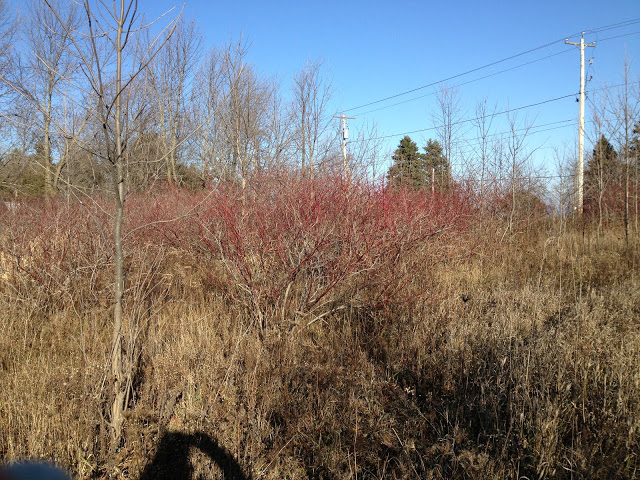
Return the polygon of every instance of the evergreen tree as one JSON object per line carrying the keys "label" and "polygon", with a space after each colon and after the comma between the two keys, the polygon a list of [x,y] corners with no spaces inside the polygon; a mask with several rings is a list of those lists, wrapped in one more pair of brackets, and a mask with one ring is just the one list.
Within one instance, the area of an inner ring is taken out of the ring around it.
{"label": "evergreen tree", "polygon": [[624,172],[624,164],[618,160],[618,155],[613,146],[605,136],[602,134],[595,146],[586,166],[584,176],[584,206],[587,211],[598,212],[602,215],[608,213],[612,213],[620,207],[620,195]]}
{"label": "evergreen tree", "polygon": [[394,186],[400,185],[415,189],[431,186],[432,176],[435,177],[435,184],[439,189],[443,189],[450,185],[451,176],[449,163],[439,142],[430,139],[425,147],[423,147],[424,153],[420,153],[417,145],[409,136],[405,136],[400,142],[392,157],[394,163],[389,169],[387,176],[389,183]]}
{"label": "evergreen tree", "polygon": [[630,146],[629,150],[630,154],[630,160],[633,165],[637,164],[638,160],[640,156],[640,122],[635,124],[632,133],[632,137],[630,141]]}
{"label": "evergreen tree", "polygon": [[423,147],[424,151],[423,157],[425,161],[425,165],[428,175],[428,183],[431,184],[432,172],[432,168],[436,186],[442,190],[446,188],[450,185],[451,177],[450,166],[448,160],[444,154],[442,147],[438,141],[429,139],[427,145]]}
{"label": "evergreen tree", "polygon": [[404,186],[415,189],[419,189],[425,185],[427,180],[427,174],[424,156],[420,153],[417,145],[409,136],[405,136],[400,142],[392,157],[394,164],[389,168],[387,176],[390,185],[395,186]]}
{"label": "evergreen tree", "polygon": [[623,164],[618,160],[618,155],[610,141],[602,134],[593,150],[591,157],[587,163],[585,171],[585,191],[591,188],[595,188],[600,184],[605,185],[618,182],[621,178]]}

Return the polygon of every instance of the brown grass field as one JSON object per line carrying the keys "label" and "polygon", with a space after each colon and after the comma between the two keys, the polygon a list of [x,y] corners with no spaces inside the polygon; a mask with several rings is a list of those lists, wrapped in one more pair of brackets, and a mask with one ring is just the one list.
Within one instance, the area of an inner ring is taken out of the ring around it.
{"label": "brown grass field", "polygon": [[[454,203],[420,204],[424,218],[403,198],[384,199],[378,210],[370,205],[378,198],[359,193],[345,200],[330,189],[308,195],[301,188],[290,205],[279,196],[237,199],[234,205],[177,192],[131,200],[128,229],[143,226],[127,239],[127,356],[133,370],[122,447],[110,453],[107,417],[112,308],[109,218],[99,207],[57,202],[0,213],[0,459],[44,458],[67,469],[78,478],[423,479],[640,479],[640,247],[635,229],[627,246],[620,222],[608,224],[599,234],[588,220],[563,225],[558,219],[524,217],[509,234],[500,215],[479,215]],[[150,225],[147,216],[180,220]]]}

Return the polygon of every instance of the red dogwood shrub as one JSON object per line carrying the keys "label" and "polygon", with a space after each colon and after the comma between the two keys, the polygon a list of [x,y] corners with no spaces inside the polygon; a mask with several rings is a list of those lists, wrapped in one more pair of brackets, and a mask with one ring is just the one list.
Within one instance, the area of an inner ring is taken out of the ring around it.
{"label": "red dogwood shrub", "polygon": [[464,232],[469,220],[467,203],[458,192],[436,193],[391,189],[365,183],[347,185],[339,178],[326,177],[311,179],[272,176],[259,179],[243,192],[234,185],[221,185],[208,195],[194,219],[198,223],[199,237],[192,240],[207,257],[201,265],[209,282],[221,290],[230,298],[252,308],[262,325],[286,312],[317,316],[345,306],[382,307],[391,303],[412,301],[427,295],[429,286],[424,284],[424,270],[431,264],[446,260],[452,253],[451,247]]}

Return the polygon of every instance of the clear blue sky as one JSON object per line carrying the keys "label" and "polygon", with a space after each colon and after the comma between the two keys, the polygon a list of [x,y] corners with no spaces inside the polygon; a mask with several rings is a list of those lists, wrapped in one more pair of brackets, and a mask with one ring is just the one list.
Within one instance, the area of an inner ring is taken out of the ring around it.
{"label": "clear blue sky", "polygon": [[[587,42],[597,41],[597,47],[586,49],[585,58],[594,57],[587,74],[594,76],[586,90],[622,82],[625,50],[632,63],[632,81],[640,81],[640,33],[640,23],[590,34],[591,29],[640,18],[640,0],[526,1],[332,1],[214,1],[192,0],[185,3],[184,16],[196,20],[209,46],[218,45],[241,35],[252,44],[248,58],[263,75],[279,77],[285,89],[289,86],[293,75],[310,59],[322,59],[333,82],[334,90],[331,114],[344,111],[359,118],[351,122],[352,137],[367,122],[376,122],[379,135],[394,135],[383,141],[387,152],[395,148],[403,133],[432,127],[435,104],[432,87],[376,105],[356,110],[348,109],[446,78],[583,31]],[[475,101],[484,97],[500,111],[579,92],[579,48],[558,43],[480,71],[449,81],[454,85],[558,53],[558,55],[459,87],[465,118],[473,118]],[[574,97],[519,111],[518,118],[538,125],[577,118],[578,106]],[[571,126],[531,135],[530,147],[544,146],[534,155],[537,166],[551,165],[552,147],[575,140],[577,127]],[[155,1],[141,0],[140,7],[146,14],[155,15],[176,4],[168,0]],[[436,134],[432,130],[410,135],[421,144]],[[494,133],[506,130],[505,121],[500,116],[494,123]],[[366,114],[369,110],[421,96],[415,100]],[[472,143],[476,133],[468,132],[465,137]]]}

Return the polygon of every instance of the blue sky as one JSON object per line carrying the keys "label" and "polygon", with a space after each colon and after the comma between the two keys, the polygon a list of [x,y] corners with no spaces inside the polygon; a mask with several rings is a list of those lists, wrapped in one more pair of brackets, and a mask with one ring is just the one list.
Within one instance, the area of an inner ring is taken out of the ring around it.
{"label": "blue sky", "polygon": [[[586,90],[622,83],[625,49],[631,61],[632,80],[639,81],[640,63],[640,33],[640,1],[488,1],[430,2],[408,1],[391,2],[377,1],[214,1],[192,0],[185,3],[184,16],[196,20],[209,46],[218,45],[241,35],[251,44],[248,60],[264,75],[278,77],[286,91],[292,78],[308,60],[322,60],[333,83],[334,91],[331,114],[343,111],[358,118],[350,123],[352,137],[365,125],[375,122],[379,136],[391,136],[383,140],[385,151],[393,150],[403,133],[432,127],[435,108],[434,86],[356,111],[348,109],[434,82],[584,31],[586,42],[597,42],[596,48],[586,48],[585,58],[594,58],[587,75],[594,75]],[[458,87],[465,118],[473,118],[475,101],[485,98],[500,111],[579,92],[579,49],[560,42],[448,82],[455,85],[495,73],[491,77]],[[541,129],[548,130],[528,137],[530,148],[541,147],[534,156],[537,167],[552,166],[553,147],[575,142],[577,127],[555,124]],[[517,121],[543,125],[560,121],[577,119],[578,107],[574,97],[519,111]],[[155,15],[174,5],[170,0],[153,1],[141,0],[140,7],[146,14]],[[638,23],[591,34],[588,30],[636,19]],[[411,134],[420,145],[436,135],[434,130]],[[506,131],[503,115],[494,121],[494,133]],[[409,99],[414,100],[369,113],[365,112]],[[461,134],[472,144],[475,140],[475,132]],[[514,67],[510,72],[496,73]]]}

